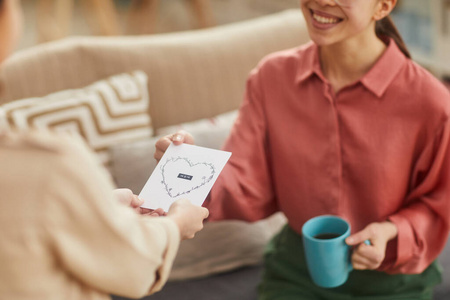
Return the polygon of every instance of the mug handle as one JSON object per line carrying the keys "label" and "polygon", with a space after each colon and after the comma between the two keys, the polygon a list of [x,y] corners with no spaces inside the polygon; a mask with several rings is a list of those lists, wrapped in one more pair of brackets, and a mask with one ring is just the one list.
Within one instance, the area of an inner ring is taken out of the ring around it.
{"label": "mug handle", "polygon": [[[352,272],[354,268],[353,267],[351,260],[351,255],[349,258],[349,263],[348,267],[349,269],[349,273],[351,270]],[[372,245],[370,241],[371,240],[365,240],[364,243],[365,244],[370,246],[371,245]]]}

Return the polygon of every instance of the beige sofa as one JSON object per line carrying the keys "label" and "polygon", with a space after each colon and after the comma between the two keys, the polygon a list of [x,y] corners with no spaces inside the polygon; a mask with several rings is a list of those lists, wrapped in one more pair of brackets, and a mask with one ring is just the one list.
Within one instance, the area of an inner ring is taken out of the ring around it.
{"label": "beige sofa", "polygon": [[[128,187],[138,194],[155,165],[152,155],[154,142],[161,135],[181,127],[193,132],[199,145],[215,148],[220,148],[231,126],[243,94],[247,75],[260,59],[269,53],[299,45],[309,40],[302,15],[298,9],[284,12],[239,23],[202,30],[150,36],[122,37],[76,37],[37,46],[17,53],[8,60],[0,71],[0,127],[4,124],[26,128],[33,125],[63,128],[76,128],[87,137],[94,150],[107,154],[106,164],[119,187]],[[285,221],[283,215],[277,214],[270,218],[253,224],[237,221],[210,223],[192,240],[182,242],[168,286],[150,299],[254,299],[261,270],[263,247]],[[71,116],[58,115],[56,119],[42,118],[37,122],[35,117],[44,115],[42,108],[61,112],[63,102],[66,114],[87,106],[89,115],[104,104],[104,111],[91,122]],[[106,122],[108,129],[102,128],[102,113],[110,116],[116,124]],[[107,97],[120,98],[119,102],[109,107]],[[110,137],[120,131],[120,124],[129,124],[120,136]],[[122,77],[106,78],[126,72],[125,84]],[[119,119],[120,110],[131,110]],[[139,125],[128,126],[137,118]],[[41,109],[38,114],[29,107]],[[133,131],[138,126],[140,132]]]}
{"label": "beige sofa", "polygon": [[0,103],[23,98],[41,96],[57,91],[82,87],[100,79],[123,72],[142,69],[148,76],[148,83],[151,100],[149,112],[155,129],[165,126],[212,116],[234,109],[240,104],[247,74],[264,55],[274,51],[295,46],[307,41],[307,33],[302,23],[302,17],[298,11],[288,11],[283,13],[246,22],[197,31],[149,36],[123,37],[76,37],[41,45],[19,52],[7,61],[0,75],[0,83],[7,88],[0,96]]}

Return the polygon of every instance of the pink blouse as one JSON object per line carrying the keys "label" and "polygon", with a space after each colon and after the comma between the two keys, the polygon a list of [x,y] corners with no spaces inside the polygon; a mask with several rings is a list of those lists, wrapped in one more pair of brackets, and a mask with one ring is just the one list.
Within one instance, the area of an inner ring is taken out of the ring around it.
{"label": "pink blouse", "polygon": [[438,256],[447,241],[450,225],[450,120],[450,94],[442,84],[425,70],[404,56],[391,40],[385,52],[367,74],[359,80],[335,93],[321,71],[317,46],[313,43],[267,56],[253,71],[248,79],[246,93],[238,118],[223,149],[233,153],[229,162],[216,182],[206,205],[210,210],[210,220],[229,218],[254,221],[264,218],[280,210],[287,216],[290,226],[299,233],[304,222],[317,215],[334,214],[349,220],[354,234],[370,223],[389,220],[398,226],[399,236],[388,244],[386,259],[380,269],[389,273],[420,273]]}

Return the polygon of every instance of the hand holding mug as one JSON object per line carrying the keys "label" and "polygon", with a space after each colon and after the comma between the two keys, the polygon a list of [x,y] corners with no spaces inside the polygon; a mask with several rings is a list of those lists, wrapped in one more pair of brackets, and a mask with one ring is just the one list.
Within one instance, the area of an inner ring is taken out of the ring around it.
{"label": "hand holding mug", "polygon": [[[337,287],[345,283],[350,272],[354,269],[364,270],[365,269],[375,269],[379,267],[384,259],[386,250],[387,242],[397,236],[397,227],[391,222],[372,223],[362,230],[350,236],[351,229],[350,224],[340,217],[331,215],[322,215],[309,220],[302,226],[302,235],[307,265],[312,280],[319,286],[327,288]],[[356,248],[351,249],[352,245]]]}
{"label": "hand holding mug", "polygon": [[[398,235],[398,230],[396,225],[388,221],[385,222],[371,223],[362,230],[350,236],[345,240],[348,245],[355,247],[351,256],[351,259],[354,269],[363,270],[369,269],[370,271],[378,268],[384,260],[386,251],[387,243]],[[368,245],[363,242],[368,239],[372,245]]]}
{"label": "hand holding mug", "polygon": [[160,160],[169,146],[172,142],[176,145],[181,145],[179,144],[185,143],[193,145],[194,144],[194,140],[193,136],[189,133],[183,130],[181,130],[173,134],[165,136],[161,138],[156,142],[155,146],[156,150],[155,151],[154,158],[158,161]]}

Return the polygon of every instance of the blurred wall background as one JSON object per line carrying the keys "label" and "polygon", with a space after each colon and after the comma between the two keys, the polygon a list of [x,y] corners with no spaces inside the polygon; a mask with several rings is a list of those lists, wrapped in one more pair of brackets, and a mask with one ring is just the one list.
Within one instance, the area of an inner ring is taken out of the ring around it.
{"label": "blurred wall background", "polygon": [[[25,17],[25,25],[24,36],[19,46],[19,50],[43,41],[39,40],[38,27],[39,22],[47,22],[46,26],[53,27],[57,27],[57,24],[51,22],[58,8],[54,7],[56,2],[62,3],[65,2],[72,3],[73,7],[70,16],[71,20],[68,32],[69,35],[91,35],[100,34],[92,24],[92,15],[89,19],[89,6],[86,10],[86,3],[93,0],[22,0]],[[299,0],[205,0],[210,3],[210,8],[214,25],[224,24],[256,17],[280,11],[291,8],[298,8],[299,4]],[[199,28],[195,20],[195,16],[190,5],[191,0],[155,0],[158,5],[158,13],[154,33],[161,33]],[[121,30],[120,34],[137,34],[129,29],[131,7],[139,2],[145,2],[148,0],[95,0],[100,3],[105,2],[113,2],[117,15],[117,19]],[[42,10],[43,3],[48,9]],[[149,13],[148,20],[152,17]]]}

